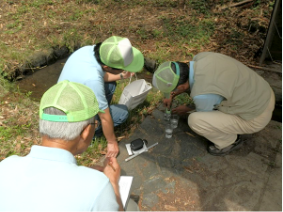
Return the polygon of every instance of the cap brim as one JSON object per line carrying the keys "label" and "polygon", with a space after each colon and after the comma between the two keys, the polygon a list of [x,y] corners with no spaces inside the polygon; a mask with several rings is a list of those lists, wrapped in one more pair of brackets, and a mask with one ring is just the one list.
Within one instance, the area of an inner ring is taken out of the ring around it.
{"label": "cap brim", "polygon": [[137,49],[134,47],[132,47],[133,53],[133,58],[134,58],[131,64],[129,65],[124,68],[123,69],[130,72],[137,72],[141,71],[144,65],[144,57],[142,53]]}

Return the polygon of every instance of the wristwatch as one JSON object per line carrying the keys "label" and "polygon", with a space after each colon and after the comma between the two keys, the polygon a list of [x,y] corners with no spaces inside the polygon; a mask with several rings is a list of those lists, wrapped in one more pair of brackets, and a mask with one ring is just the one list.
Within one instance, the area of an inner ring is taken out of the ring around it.
{"label": "wristwatch", "polygon": [[121,72],[120,74],[120,78],[123,79],[125,78],[123,76]]}

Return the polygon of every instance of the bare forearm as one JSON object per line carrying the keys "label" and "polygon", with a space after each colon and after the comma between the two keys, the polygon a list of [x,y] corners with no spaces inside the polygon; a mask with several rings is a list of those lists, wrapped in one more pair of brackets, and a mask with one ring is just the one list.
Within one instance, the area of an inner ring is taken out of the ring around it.
{"label": "bare forearm", "polygon": [[124,211],[123,205],[121,199],[119,189],[119,185],[117,184],[111,183],[113,187],[116,197],[117,202],[119,205],[119,211]]}
{"label": "bare forearm", "polygon": [[117,142],[116,137],[114,131],[113,121],[111,120],[112,121],[108,121],[112,123],[105,122],[107,123],[102,124],[103,126],[103,133],[107,141],[111,143],[113,142]]}
{"label": "bare forearm", "polygon": [[104,135],[108,143],[107,146],[107,152],[106,157],[117,157],[118,153],[119,153],[119,149],[118,145],[114,131],[114,127],[111,115],[110,114],[109,108],[107,108],[106,110],[105,108],[105,113],[99,115],[100,117],[101,122]]}
{"label": "bare forearm", "polygon": [[101,123],[102,127],[103,133],[105,137],[108,142],[116,142],[116,138],[114,132],[114,126],[112,118],[110,114],[109,108],[107,108],[104,114],[100,114]]}
{"label": "bare forearm", "polygon": [[104,81],[107,82],[111,82],[116,81],[121,79],[121,78],[120,74],[117,74],[105,73],[104,77]]}

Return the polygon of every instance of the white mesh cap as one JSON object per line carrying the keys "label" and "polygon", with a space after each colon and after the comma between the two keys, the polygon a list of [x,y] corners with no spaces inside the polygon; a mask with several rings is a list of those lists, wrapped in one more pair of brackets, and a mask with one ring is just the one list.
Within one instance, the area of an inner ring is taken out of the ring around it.
{"label": "white mesh cap", "polygon": [[104,41],[101,45],[99,51],[101,61],[106,65],[112,68],[120,69],[125,70],[131,72],[138,72],[143,68],[144,64],[144,58],[141,52],[137,49],[133,47],[132,46],[128,38],[124,38],[116,36],[112,36]]}

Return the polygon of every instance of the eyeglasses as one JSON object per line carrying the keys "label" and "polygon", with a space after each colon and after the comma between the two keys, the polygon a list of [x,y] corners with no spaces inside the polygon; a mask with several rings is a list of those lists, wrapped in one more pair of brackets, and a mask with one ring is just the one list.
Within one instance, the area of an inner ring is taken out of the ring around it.
{"label": "eyeglasses", "polygon": [[94,123],[90,123],[90,125],[94,125],[95,129],[96,129],[100,126],[100,122],[97,120],[96,119]]}

